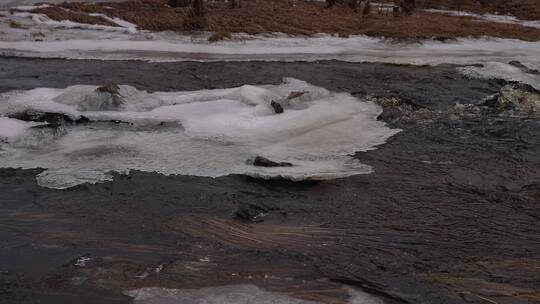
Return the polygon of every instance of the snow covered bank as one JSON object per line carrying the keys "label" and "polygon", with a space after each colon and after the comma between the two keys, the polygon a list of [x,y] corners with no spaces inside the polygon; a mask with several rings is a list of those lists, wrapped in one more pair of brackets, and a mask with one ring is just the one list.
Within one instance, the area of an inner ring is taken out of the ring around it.
{"label": "snow covered bank", "polygon": [[[346,38],[324,35],[306,38],[288,36],[283,34],[257,35],[235,34],[231,40],[208,43],[209,33],[192,36],[188,36],[170,32],[156,32],[138,31],[135,25],[120,19],[100,14],[93,14],[119,26],[112,26],[81,24],[68,21],[54,21],[43,15],[26,12],[19,12],[0,19],[0,55],[32,57],[78,59],[170,61],[301,61],[338,60],[354,62],[383,62],[399,64],[428,65],[447,64],[470,65],[462,71],[472,77],[492,77],[526,82],[540,89],[540,80],[537,75],[529,74],[510,65],[510,61],[518,61],[532,70],[540,70],[540,42],[530,42],[513,39],[489,38],[478,39],[464,38],[444,42],[434,41],[425,41],[421,43],[393,43],[381,38],[375,38],[364,36],[353,36]],[[10,26],[8,20],[15,21],[22,26],[14,28]],[[493,15],[500,19],[504,17]]]}
{"label": "snow covered bank", "polygon": [[170,33],[147,34],[142,37],[109,36],[105,39],[66,39],[61,38],[42,41],[3,41],[0,50],[0,54],[14,54],[33,57],[60,57],[72,59],[138,59],[154,61],[173,61],[196,60],[207,61],[230,60],[250,60],[309,61],[333,59],[357,62],[372,61],[411,64],[439,64],[443,63],[470,64],[494,61],[503,62],[514,59],[524,62],[537,62],[540,55],[540,42],[528,42],[510,39],[460,39],[450,42],[427,41],[422,43],[391,43],[381,39],[362,36],[355,36],[348,38],[342,38],[325,35],[310,38],[290,37],[283,35],[261,36],[236,35],[234,40],[211,43],[207,42],[208,34],[196,37],[177,35]]}
{"label": "snow covered bank", "polygon": [[448,15],[453,16],[459,16],[472,17],[480,19],[485,21],[501,23],[515,24],[523,26],[536,28],[540,28],[540,20],[529,21],[525,20],[521,20],[514,16],[509,15],[485,14],[477,14],[469,12],[463,11],[458,11],[435,9],[427,9],[426,11],[435,13],[439,13]]}
{"label": "snow covered bank", "polygon": [[[265,178],[279,177],[294,180],[324,180],[371,172],[371,168],[350,157],[355,152],[373,149],[399,130],[389,128],[376,119],[382,108],[372,103],[357,99],[348,94],[331,92],[295,79],[286,79],[282,85],[257,87],[248,85],[229,89],[149,94],[127,86],[110,87],[78,86],[63,89],[38,89],[7,96],[1,115],[28,120],[43,120],[41,113],[57,113],[60,121],[84,121],[79,124],[62,124],[51,128],[29,129],[2,146],[3,154],[0,160],[0,167],[47,168],[38,178],[39,184],[53,188],[65,188],[86,182],[94,183],[111,179],[110,171],[125,173],[133,169],[141,171],[216,177],[236,173]],[[253,159],[259,155],[273,161],[290,163],[292,166],[254,166]],[[273,103],[279,103],[284,112],[280,114]]]}
{"label": "snow covered bank", "polygon": [[4,26],[3,30],[5,39],[0,43],[0,55],[11,55],[33,57],[57,57],[71,59],[131,60],[166,61],[248,61],[252,60],[273,61],[299,61],[340,60],[354,62],[382,62],[419,65],[456,64],[463,65],[486,64],[483,69],[474,66],[469,69],[476,72],[468,75],[484,75],[512,80],[525,81],[539,89],[540,81],[537,77],[524,74],[507,64],[516,59],[532,69],[540,69],[540,42],[528,42],[519,40],[490,38],[480,39],[460,39],[448,42],[426,41],[422,43],[391,43],[383,39],[358,36],[343,38],[326,35],[308,38],[292,37],[281,34],[253,36],[247,35],[234,35],[233,40],[208,43],[209,33],[194,37],[165,32],[156,33],[138,32],[133,24],[115,18],[103,17],[119,25],[118,27],[76,24],[66,21],[53,21],[42,15],[21,12],[14,15],[21,24],[31,27],[32,29],[15,29]]}

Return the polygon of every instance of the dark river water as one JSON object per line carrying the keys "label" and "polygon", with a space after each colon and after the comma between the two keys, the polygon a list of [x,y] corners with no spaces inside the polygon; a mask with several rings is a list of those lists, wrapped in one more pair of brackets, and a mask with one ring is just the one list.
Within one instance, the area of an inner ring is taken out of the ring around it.
{"label": "dark river water", "polygon": [[[328,89],[360,96],[395,97],[402,101],[401,108],[386,108],[380,118],[403,130],[377,149],[353,156],[373,167],[375,173],[322,182],[293,182],[281,180],[260,180],[237,175],[218,178],[171,176],[139,172],[116,176],[112,182],[55,190],[37,186],[35,177],[42,169],[26,170],[7,168],[0,170],[0,303],[105,303],[130,303],[122,291],[148,286],[191,288],[250,283],[267,290],[283,292],[302,299],[313,299],[328,303],[346,303],[346,295],[339,289],[344,285],[357,287],[389,303],[536,303],[540,300],[540,125],[539,116],[498,114],[489,109],[457,111],[454,104],[476,104],[505,85],[505,81],[469,79],[459,74],[453,66],[422,67],[328,61],[312,63],[219,62],[211,63],[165,63],[81,61],[0,58],[0,92],[46,87],[62,88],[77,84],[127,84],[149,91],[180,91],[231,87],[246,84],[280,83],[282,77],[294,77]],[[140,274],[162,265],[162,270],[141,279]],[[84,268],[79,264],[81,257],[90,258]],[[208,258],[213,263],[200,263],[200,257]]]}

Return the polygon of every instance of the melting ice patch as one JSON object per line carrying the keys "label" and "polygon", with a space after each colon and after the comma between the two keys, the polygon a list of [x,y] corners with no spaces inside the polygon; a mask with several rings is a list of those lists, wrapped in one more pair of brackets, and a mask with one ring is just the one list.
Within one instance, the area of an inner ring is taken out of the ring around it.
{"label": "melting ice patch", "polygon": [[[215,287],[199,289],[187,289],[183,290],[177,289],[153,288],[144,288],[126,292],[127,295],[133,297],[135,304],[256,304],[315,304],[316,302],[297,299],[290,297],[285,294],[268,292],[252,285],[230,285],[232,286]],[[380,300],[360,291],[349,289],[350,297],[349,304],[383,304],[383,301]]]}
{"label": "melting ice patch", "polygon": [[[373,149],[400,130],[389,128],[376,119],[382,110],[376,104],[358,99],[346,93],[334,93],[299,80],[287,79],[280,85],[262,86],[245,85],[235,88],[189,92],[149,93],[127,86],[76,86],[65,89],[38,89],[0,97],[0,116],[38,121],[48,120],[50,127],[26,128],[16,137],[2,143],[0,147],[0,167],[47,168],[38,178],[39,185],[55,188],[68,188],[85,182],[94,183],[112,179],[110,172],[126,173],[132,170],[161,173],[216,177],[232,174],[244,174],[265,178],[285,178],[293,180],[315,180],[330,179],[371,172],[371,168],[349,156],[355,152]],[[258,155],[277,162],[286,162],[293,165],[286,167],[255,167],[252,161]],[[272,101],[279,103],[284,110],[282,114],[276,114]]]}

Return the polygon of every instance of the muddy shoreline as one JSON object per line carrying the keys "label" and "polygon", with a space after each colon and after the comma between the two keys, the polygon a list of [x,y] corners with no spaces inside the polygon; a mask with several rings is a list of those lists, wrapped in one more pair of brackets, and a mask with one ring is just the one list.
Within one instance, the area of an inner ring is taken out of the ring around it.
{"label": "muddy shoreline", "polygon": [[[41,170],[0,169],[0,271],[0,299],[2,303],[34,303],[37,297],[44,303],[62,303],[75,298],[84,303],[130,303],[122,291],[143,287],[196,288],[234,284],[253,284],[267,290],[283,292],[298,298],[318,300],[327,303],[343,303],[347,300],[341,285],[354,286],[379,297],[388,303],[486,303],[486,299],[500,303],[532,303],[540,300],[540,208],[538,204],[540,197],[540,121],[537,116],[513,116],[490,113],[454,113],[454,103],[475,103],[500,89],[504,81],[466,79],[451,66],[423,67],[338,62],[296,63],[261,62],[167,63],[80,61],[11,58],[0,58],[0,92],[45,87],[65,87],[70,85],[120,83],[151,91],[171,91],[222,88],[246,84],[278,84],[282,77],[294,77],[331,90],[350,92],[359,96],[369,95],[401,98],[433,112],[432,116],[414,121],[386,118],[394,126],[404,130],[378,149],[354,156],[374,168],[375,173],[319,183],[297,183],[285,181],[264,181],[241,176],[229,176],[217,179],[135,172],[108,183],[78,186],[64,191],[38,187],[34,178]],[[237,214],[265,213],[261,222]],[[83,267],[75,265],[81,257],[91,258]]]}

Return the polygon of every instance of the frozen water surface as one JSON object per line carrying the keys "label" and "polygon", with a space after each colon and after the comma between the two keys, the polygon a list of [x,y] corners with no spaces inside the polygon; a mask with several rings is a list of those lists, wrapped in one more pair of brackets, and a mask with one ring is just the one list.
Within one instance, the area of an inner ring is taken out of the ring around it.
{"label": "frozen water surface", "polygon": [[[77,86],[64,89],[39,89],[2,96],[1,116],[17,117],[17,113],[41,112],[60,113],[75,120],[85,116],[93,123],[69,124],[59,128],[26,128],[1,144],[0,167],[46,168],[37,178],[41,185],[54,188],[65,188],[86,182],[94,183],[111,179],[110,171],[125,173],[130,170],[215,177],[236,173],[266,178],[280,177],[295,180],[313,180],[330,179],[371,172],[371,168],[350,157],[355,152],[373,149],[399,130],[389,128],[375,118],[382,112],[379,106],[344,93],[334,93],[295,79],[286,79],[283,84],[271,86],[245,86],[228,89],[150,94],[128,86],[119,86],[117,96],[106,93],[94,86]],[[293,163],[291,167],[256,167],[251,162],[257,155],[276,161]],[[273,100],[279,102],[285,110],[283,114],[275,114],[270,104]]]}
{"label": "frozen water surface", "polygon": [[[317,304],[315,302],[297,299],[290,297],[285,294],[268,292],[252,285],[232,285],[227,286],[198,289],[189,289],[185,290],[158,288],[144,288],[126,292],[126,294],[134,298],[134,304]],[[350,304],[383,304],[383,301],[357,290],[350,289],[349,293],[351,297],[349,301]]]}

